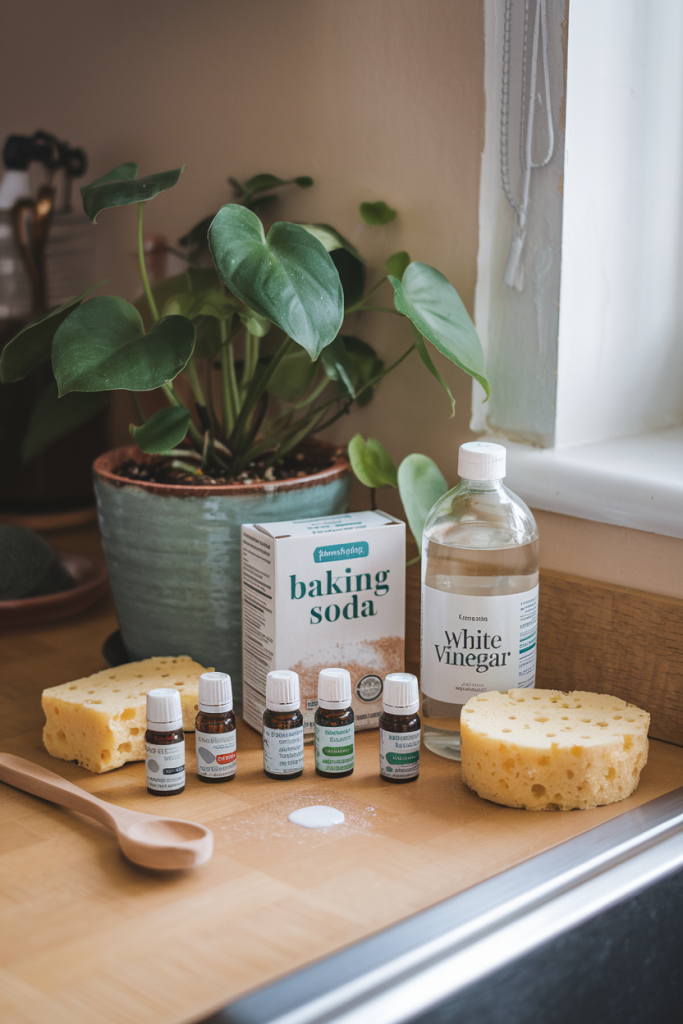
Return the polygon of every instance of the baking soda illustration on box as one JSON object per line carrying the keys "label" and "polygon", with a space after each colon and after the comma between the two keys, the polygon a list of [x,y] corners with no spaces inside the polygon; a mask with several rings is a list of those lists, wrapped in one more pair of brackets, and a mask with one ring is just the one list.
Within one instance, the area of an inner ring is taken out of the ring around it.
{"label": "baking soda illustration on box", "polygon": [[299,673],[305,735],[312,738],[317,704],[318,674],[323,668],[342,667],[350,671],[356,730],[376,728],[382,709],[382,695],[385,675],[404,670],[405,560],[405,523],[381,511],[365,512],[328,517],[242,526],[243,648],[243,715],[248,724],[261,732],[267,672],[284,668]]}

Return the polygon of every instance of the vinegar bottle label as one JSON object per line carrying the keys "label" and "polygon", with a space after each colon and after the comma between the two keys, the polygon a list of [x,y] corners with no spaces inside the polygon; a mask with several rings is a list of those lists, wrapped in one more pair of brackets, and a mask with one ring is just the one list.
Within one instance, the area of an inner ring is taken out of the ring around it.
{"label": "vinegar bottle label", "polygon": [[521,593],[495,596],[467,596],[445,592],[422,584],[421,679],[423,693],[438,700],[455,704],[463,704],[471,697],[486,691],[533,687],[535,682],[537,621],[538,611],[538,587]]}

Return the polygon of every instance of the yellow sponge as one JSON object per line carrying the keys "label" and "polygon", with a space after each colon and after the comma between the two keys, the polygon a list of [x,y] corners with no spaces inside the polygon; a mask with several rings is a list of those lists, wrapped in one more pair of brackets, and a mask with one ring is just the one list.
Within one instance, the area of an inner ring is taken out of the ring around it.
{"label": "yellow sponge", "polygon": [[143,760],[145,756],[144,737],[146,726],[146,692],[157,687],[177,688],[181,697],[184,730],[193,731],[198,705],[198,677],[207,670],[187,656],[173,657],[155,657],[105,670],[85,678],[46,689],[42,693],[42,705],[46,718],[43,734],[44,745],[52,756],[75,762],[93,772],[101,773],[119,767],[129,761]]}
{"label": "yellow sponge", "polygon": [[637,787],[642,769],[647,762],[649,714],[619,698],[582,691],[563,692],[555,690],[513,689],[506,692],[488,692],[469,698],[461,713],[462,780],[480,796],[510,807],[543,810],[585,809],[616,802],[630,796]]}

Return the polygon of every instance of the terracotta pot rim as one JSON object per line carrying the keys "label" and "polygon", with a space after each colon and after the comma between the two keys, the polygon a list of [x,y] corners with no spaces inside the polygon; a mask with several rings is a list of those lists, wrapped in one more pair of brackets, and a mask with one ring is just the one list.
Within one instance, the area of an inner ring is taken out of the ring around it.
{"label": "terracotta pot rim", "polygon": [[133,444],[115,448],[99,456],[93,464],[93,475],[104,483],[117,487],[130,487],[163,496],[200,498],[239,495],[273,494],[282,491],[298,490],[332,482],[345,476],[350,472],[350,463],[347,456],[339,451],[339,445],[313,438],[306,441],[302,446],[337,453],[333,466],[304,477],[292,477],[271,482],[261,481],[251,484],[236,483],[198,486],[178,484],[162,484],[149,481],[135,480],[120,475],[113,470],[124,461],[132,458],[141,464],[151,458]]}

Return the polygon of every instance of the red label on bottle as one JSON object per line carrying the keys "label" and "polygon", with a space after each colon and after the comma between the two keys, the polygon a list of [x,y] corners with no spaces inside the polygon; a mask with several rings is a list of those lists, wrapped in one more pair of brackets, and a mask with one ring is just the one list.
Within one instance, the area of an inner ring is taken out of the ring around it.
{"label": "red label on bottle", "polygon": [[231,753],[219,754],[216,758],[217,763],[222,764],[226,764],[231,763],[236,760],[236,751]]}

